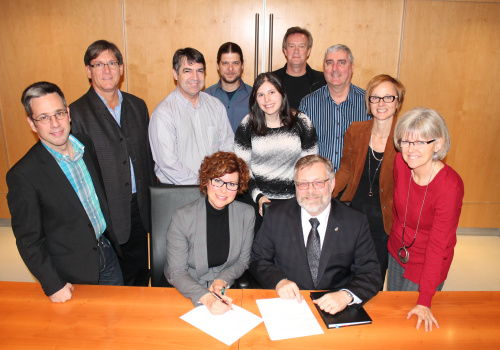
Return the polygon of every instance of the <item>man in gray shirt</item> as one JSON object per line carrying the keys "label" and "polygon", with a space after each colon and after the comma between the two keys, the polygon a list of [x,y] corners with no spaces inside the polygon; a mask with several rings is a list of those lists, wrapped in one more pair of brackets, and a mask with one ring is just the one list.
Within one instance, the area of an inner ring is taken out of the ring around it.
{"label": "man in gray shirt", "polygon": [[195,49],[190,48],[176,50],[173,59],[173,75],[177,83],[177,87],[173,92],[160,102],[153,112],[149,126],[149,138],[155,166],[155,173],[161,183],[181,185],[196,184],[198,180],[198,171],[204,157],[219,151],[233,151],[234,139],[234,134],[231,128],[224,105],[216,98],[200,91],[204,88],[206,64],[203,55]]}

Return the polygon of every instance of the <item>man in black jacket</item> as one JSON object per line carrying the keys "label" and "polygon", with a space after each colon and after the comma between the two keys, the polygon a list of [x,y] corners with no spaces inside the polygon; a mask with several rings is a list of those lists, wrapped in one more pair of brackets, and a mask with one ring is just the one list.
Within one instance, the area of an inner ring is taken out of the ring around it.
{"label": "man in black jacket", "polygon": [[90,136],[96,148],[99,164],[102,170],[105,190],[110,209],[111,220],[124,258],[120,259],[125,285],[147,285],[147,279],[143,278],[148,268],[148,257],[147,234],[149,230],[150,203],[149,196],[149,186],[155,183],[154,168],[148,137],[149,116],[147,106],[143,100],[118,89],[119,82],[123,73],[123,58],[118,48],[114,44],[104,40],[100,40],[91,44],[85,54],[84,59],[87,75],[92,85],[86,94],[70,105],[73,133],[84,133]]}
{"label": "man in black jacket", "polygon": [[87,135],[70,135],[70,116],[63,93],[54,83],[40,82],[28,87],[23,93],[22,101],[28,115],[27,120],[33,132],[37,133],[40,140],[9,171],[6,178],[9,191],[7,197],[12,219],[12,227],[20,255],[32,274],[37,278],[49,299],[54,302],[64,302],[72,298],[73,283],[92,284],[123,285],[123,280],[117,257],[111,244],[116,244],[116,238],[109,219],[109,214],[101,176],[92,142]]}
{"label": "man in black jacket", "polygon": [[296,299],[300,302],[304,298],[299,290],[327,290],[332,291],[314,302],[324,311],[333,314],[342,311],[347,305],[364,303],[377,294],[383,282],[381,278],[379,265],[365,214],[350,208],[331,197],[335,182],[332,161],[319,155],[307,155],[296,162],[295,170],[296,197],[273,205],[266,212],[263,223],[254,240],[251,257],[250,271],[262,287],[269,289],[274,288],[281,299]]}
{"label": "man in black jacket", "polygon": [[298,27],[292,27],[287,30],[283,40],[283,52],[286,58],[287,62],[284,67],[273,72],[281,79],[289,100],[291,107],[297,109],[303,97],[325,85],[326,83],[322,72],[314,70],[307,64],[307,60],[311,52],[313,41],[311,33],[306,29]]}

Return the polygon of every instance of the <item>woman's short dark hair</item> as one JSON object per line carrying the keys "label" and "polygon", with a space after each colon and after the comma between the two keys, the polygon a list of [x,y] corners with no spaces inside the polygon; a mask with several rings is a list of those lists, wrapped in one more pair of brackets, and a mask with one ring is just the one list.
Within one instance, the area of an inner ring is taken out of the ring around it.
{"label": "woman's short dark hair", "polygon": [[206,195],[206,189],[211,179],[221,177],[227,174],[231,174],[237,172],[239,176],[239,182],[238,180],[239,187],[237,193],[242,194],[247,190],[250,177],[249,170],[246,162],[237,156],[232,152],[224,152],[220,151],[204,158],[199,171],[199,176],[200,192],[204,195]]}
{"label": "woman's short dark hair", "polygon": [[271,73],[261,73],[255,80],[251,94],[249,98],[250,114],[249,122],[254,133],[259,136],[265,136],[267,133],[266,121],[264,112],[260,107],[257,100],[257,92],[263,83],[267,82],[271,83],[282,97],[282,104],[278,112],[282,124],[288,128],[292,128],[296,122],[296,114],[289,105],[289,101],[280,79],[275,75]]}

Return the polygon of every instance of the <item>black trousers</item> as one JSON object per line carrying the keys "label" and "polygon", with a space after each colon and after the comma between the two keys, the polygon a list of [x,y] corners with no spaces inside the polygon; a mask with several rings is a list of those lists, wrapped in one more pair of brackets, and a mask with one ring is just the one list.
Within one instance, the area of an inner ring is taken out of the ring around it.
{"label": "black trousers", "polygon": [[147,233],[142,223],[139,210],[136,193],[134,194],[131,204],[131,228],[129,240],[125,243],[120,245],[123,258],[119,259],[125,286],[132,286],[137,285],[140,286],[148,286],[147,279],[142,277],[148,273],[148,244]]}

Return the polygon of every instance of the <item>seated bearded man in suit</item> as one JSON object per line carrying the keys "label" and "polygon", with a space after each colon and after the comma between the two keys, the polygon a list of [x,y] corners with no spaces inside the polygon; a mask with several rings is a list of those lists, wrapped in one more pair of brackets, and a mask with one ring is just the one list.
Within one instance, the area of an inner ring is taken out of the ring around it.
{"label": "seated bearded man in suit", "polygon": [[315,290],[332,290],[321,298],[315,301],[323,311],[333,314],[342,311],[347,305],[364,303],[376,295],[382,284],[377,257],[365,215],[343,204],[331,197],[335,182],[332,161],[319,155],[310,155],[302,158],[295,165],[296,198],[272,205],[266,214],[261,228],[255,238],[252,250],[250,269],[251,273],[264,288],[275,288],[280,298],[303,300],[300,289]]}

